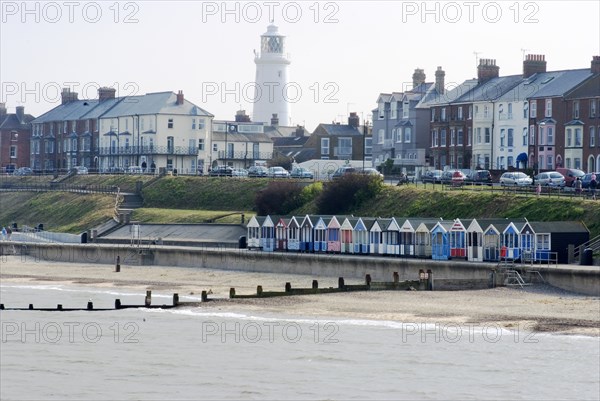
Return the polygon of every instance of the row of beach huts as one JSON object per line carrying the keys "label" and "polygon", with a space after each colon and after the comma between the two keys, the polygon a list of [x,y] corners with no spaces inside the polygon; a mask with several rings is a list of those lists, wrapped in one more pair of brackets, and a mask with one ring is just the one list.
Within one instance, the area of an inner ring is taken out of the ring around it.
{"label": "row of beach huts", "polygon": [[589,230],[582,221],[531,222],[525,218],[519,219],[460,219],[448,220],[429,218],[387,218],[307,215],[303,216],[253,216],[247,224],[247,248],[260,249],[267,252],[284,251],[351,254],[378,256],[429,258],[436,260],[461,259],[476,262],[510,260],[552,263],[568,263],[568,245],[580,246],[589,240]]}

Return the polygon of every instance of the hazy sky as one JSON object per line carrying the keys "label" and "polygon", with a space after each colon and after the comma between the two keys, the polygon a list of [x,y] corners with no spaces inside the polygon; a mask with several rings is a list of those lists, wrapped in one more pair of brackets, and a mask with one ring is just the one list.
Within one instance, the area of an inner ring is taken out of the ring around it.
{"label": "hazy sky", "polygon": [[289,95],[294,102],[291,111],[293,124],[304,124],[312,131],[319,122],[345,121],[348,111],[355,111],[365,118],[374,107],[379,93],[403,90],[410,87],[414,68],[423,68],[430,82],[438,65],[444,67],[447,86],[476,76],[476,57],[496,59],[501,75],[521,74],[523,53],[545,54],[549,70],[589,68],[593,55],[600,55],[600,1],[475,1],[438,2],[432,1],[314,1],[300,2],[258,1],[254,2],[166,1],[97,2],[89,1],[24,2],[2,0],[0,38],[0,101],[5,102],[11,113],[16,105],[24,105],[27,112],[37,116],[60,104],[59,87],[71,85],[81,98],[96,98],[98,86],[115,86],[118,95],[142,94],[150,92],[182,90],[187,99],[213,113],[217,119],[231,119],[240,107],[251,114],[253,93],[250,88],[255,76],[254,49],[259,49],[260,39],[272,18],[287,38],[286,49],[291,55]]}

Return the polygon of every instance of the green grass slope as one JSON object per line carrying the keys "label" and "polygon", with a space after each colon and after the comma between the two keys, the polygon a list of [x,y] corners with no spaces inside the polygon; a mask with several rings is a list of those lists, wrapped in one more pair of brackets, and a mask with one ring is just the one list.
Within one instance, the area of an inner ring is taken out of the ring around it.
{"label": "green grass slope", "polygon": [[15,222],[20,226],[35,226],[42,222],[46,230],[71,233],[79,233],[105,222],[111,218],[114,212],[115,197],[111,195],[83,194],[64,192],[47,192],[43,193],[25,192],[0,192],[0,225],[6,225]]}

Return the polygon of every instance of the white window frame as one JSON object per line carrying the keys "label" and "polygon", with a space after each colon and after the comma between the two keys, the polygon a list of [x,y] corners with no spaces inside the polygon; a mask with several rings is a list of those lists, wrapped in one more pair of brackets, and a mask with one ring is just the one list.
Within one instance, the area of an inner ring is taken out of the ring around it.
{"label": "white window frame", "polygon": [[321,138],[320,151],[321,156],[329,156],[330,152],[330,138]]}

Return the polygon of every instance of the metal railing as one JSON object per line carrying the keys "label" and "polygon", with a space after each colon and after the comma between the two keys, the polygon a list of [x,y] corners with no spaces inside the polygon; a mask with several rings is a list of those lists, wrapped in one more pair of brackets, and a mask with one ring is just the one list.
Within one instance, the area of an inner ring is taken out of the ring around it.
{"label": "metal railing", "polygon": [[98,148],[98,154],[101,156],[121,156],[144,155],[198,155],[198,147],[180,146],[118,146],[116,147],[102,147]]}

